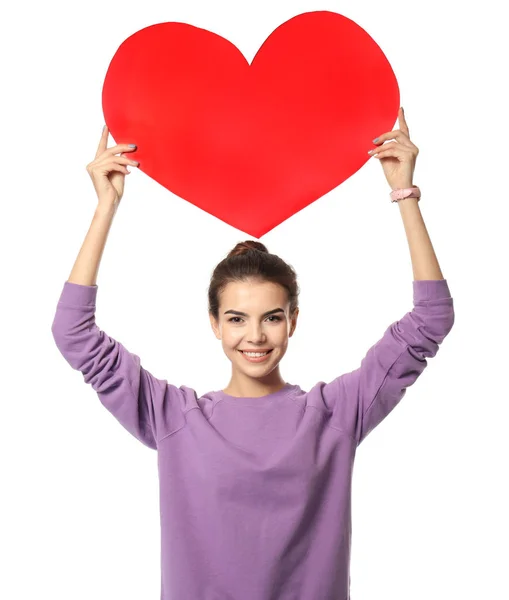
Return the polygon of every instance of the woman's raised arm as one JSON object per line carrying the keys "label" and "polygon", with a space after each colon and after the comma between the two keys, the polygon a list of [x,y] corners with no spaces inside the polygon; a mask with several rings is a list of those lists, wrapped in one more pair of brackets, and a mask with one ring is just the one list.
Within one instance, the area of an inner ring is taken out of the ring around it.
{"label": "woman's raised arm", "polygon": [[91,224],[70,275],[68,281],[72,283],[91,286],[95,285],[102,255],[113,219],[123,194],[125,176],[129,171],[125,165],[139,166],[137,162],[123,156],[122,153],[136,150],[136,145],[122,144],[107,148],[108,129],[105,125],[94,160],[87,165],[87,170],[91,178],[98,197],[98,203]]}

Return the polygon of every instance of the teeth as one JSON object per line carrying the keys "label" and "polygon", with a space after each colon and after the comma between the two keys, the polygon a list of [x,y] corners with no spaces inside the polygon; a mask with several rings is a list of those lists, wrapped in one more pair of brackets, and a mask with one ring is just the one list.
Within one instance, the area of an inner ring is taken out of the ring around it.
{"label": "teeth", "polygon": [[269,353],[268,352],[260,353],[246,352],[242,352],[248,356],[253,357],[260,357],[265,355]]}

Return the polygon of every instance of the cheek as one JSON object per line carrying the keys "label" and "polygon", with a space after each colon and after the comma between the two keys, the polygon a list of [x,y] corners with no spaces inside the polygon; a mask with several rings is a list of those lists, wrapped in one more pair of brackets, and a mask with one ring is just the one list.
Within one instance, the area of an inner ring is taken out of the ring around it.
{"label": "cheek", "polygon": [[279,342],[279,346],[284,350],[285,350],[285,352],[288,347],[288,340],[286,337]]}
{"label": "cheek", "polygon": [[240,335],[240,332],[236,332],[231,330],[229,331],[224,331],[223,335],[223,339],[224,345],[229,347],[238,345],[242,339],[242,335]]}
{"label": "cheek", "polygon": [[287,325],[286,323],[278,327],[273,336],[275,340],[277,340],[281,345],[287,343],[290,329]]}

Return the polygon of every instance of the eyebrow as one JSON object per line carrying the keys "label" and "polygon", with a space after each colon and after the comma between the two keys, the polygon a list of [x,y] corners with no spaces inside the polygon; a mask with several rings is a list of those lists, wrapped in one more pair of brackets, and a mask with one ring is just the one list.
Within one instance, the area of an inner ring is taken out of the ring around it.
{"label": "eyebrow", "polygon": [[[228,310],[223,314],[232,314],[240,316],[248,317],[249,315],[246,313],[239,311],[232,310]],[[285,311],[281,308],[278,308],[271,310],[264,313],[263,314],[262,316],[265,316],[280,312],[284,312]]]}

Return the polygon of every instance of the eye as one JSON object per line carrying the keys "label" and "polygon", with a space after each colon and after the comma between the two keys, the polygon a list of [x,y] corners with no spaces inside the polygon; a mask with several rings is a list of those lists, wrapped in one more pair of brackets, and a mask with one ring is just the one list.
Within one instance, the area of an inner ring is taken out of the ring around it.
{"label": "eye", "polygon": [[282,320],[279,316],[273,315],[272,315],[268,318],[272,318],[276,320],[276,321],[280,321]]}
{"label": "eye", "polygon": [[[275,319],[275,321],[270,321],[273,322],[278,322],[282,320],[279,316],[275,315],[271,315],[267,318],[271,319]],[[236,324],[239,322],[234,320],[237,319],[242,319],[239,317],[233,317],[228,319],[229,322],[233,322]]]}

